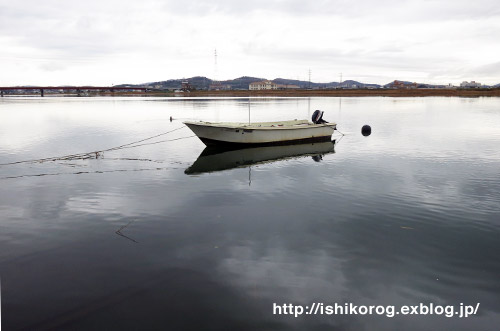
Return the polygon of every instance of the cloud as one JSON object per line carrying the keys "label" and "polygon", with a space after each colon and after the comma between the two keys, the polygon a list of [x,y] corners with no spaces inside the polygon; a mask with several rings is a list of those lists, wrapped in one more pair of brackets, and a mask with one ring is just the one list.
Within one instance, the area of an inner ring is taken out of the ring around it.
{"label": "cloud", "polygon": [[[496,1],[481,0],[473,3],[462,1],[408,1],[324,1],[307,2],[294,0],[256,1],[252,2],[221,0],[210,1],[165,1],[145,0],[138,3],[125,3],[115,0],[68,3],[52,0],[43,3],[27,0],[0,4],[0,43],[3,74],[0,85],[36,83],[77,83],[81,81],[97,84],[112,81],[143,82],[198,75],[214,76],[213,48],[218,48],[219,57],[218,66],[219,78],[231,78],[246,75],[274,78],[279,76],[304,79],[309,68],[313,68],[316,81],[332,81],[340,72],[379,83],[388,79],[420,80],[425,78],[439,82],[475,75],[486,82],[496,83],[495,78],[481,67],[497,61],[495,57],[500,51],[496,36],[500,34],[500,7]],[[22,74],[16,68],[16,63],[24,68]]]}
{"label": "cloud", "polygon": [[496,62],[480,66],[473,69],[473,72],[475,72],[479,74],[486,74],[500,76],[500,61]]}
{"label": "cloud", "polygon": [[208,2],[189,0],[181,2],[170,0],[163,6],[164,10],[180,15],[191,16],[200,16],[217,14],[246,16],[266,12],[277,13],[295,16],[332,16],[354,18],[364,18],[369,17],[370,20],[385,20],[389,18],[396,21],[416,20],[421,21],[467,19],[477,19],[494,16],[500,14],[500,9],[496,2],[491,0],[483,0],[477,1],[473,4],[465,0],[454,1],[452,6],[448,1],[429,1],[405,0],[396,2],[388,0],[383,0],[375,2],[369,1],[325,0],[310,2],[298,0],[269,0],[243,1],[217,0]]}

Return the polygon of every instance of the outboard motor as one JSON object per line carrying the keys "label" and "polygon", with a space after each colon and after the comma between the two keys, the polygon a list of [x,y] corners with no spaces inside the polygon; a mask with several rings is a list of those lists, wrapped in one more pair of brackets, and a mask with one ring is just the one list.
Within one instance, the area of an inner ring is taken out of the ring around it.
{"label": "outboard motor", "polygon": [[328,122],[322,119],[324,112],[319,110],[315,110],[315,111],[312,116],[312,122],[315,124],[319,124],[328,123]]}

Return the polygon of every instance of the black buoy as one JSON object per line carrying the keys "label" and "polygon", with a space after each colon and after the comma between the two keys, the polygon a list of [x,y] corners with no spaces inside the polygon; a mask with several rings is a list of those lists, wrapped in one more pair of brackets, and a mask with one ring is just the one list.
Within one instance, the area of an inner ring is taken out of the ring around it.
{"label": "black buoy", "polygon": [[170,122],[174,121],[173,120],[173,117],[171,115],[170,117]]}
{"label": "black buoy", "polygon": [[371,133],[371,127],[368,125],[364,125],[361,130],[362,135],[365,136],[365,137],[370,135]]}

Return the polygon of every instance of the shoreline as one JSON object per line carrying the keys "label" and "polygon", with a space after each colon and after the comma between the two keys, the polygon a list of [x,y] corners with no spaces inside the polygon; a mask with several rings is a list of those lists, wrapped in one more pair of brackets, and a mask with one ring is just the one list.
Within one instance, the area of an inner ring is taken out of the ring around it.
{"label": "shoreline", "polygon": [[[360,89],[318,90],[239,90],[207,91],[203,90],[186,92],[160,91],[136,92],[114,92],[86,93],[84,97],[107,96],[128,96],[133,97],[137,96],[158,97],[484,97],[500,97],[500,88],[492,88],[490,89],[372,89]],[[68,94],[60,93],[45,93],[45,96],[78,96],[73,93]],[[38,96],[41,94],[5,94],[4,97],[15,96]]]}
{"label": "shoreline", "polygon": [[232,96],[236,97],[253,96],[291,97],[363,97],[367,96],[400,97],[414,97],[437,96],[450,96],[469,97],[492,96],[500,96],[500,88],[494,89],[475,90],[471,89],[386,89],[378,89],[372,90],[368,89],[338,90],[295,90],[291,91],[283,90],[235,91],[194,91],[181,94],[184,96],[224,96],[228,97]]}

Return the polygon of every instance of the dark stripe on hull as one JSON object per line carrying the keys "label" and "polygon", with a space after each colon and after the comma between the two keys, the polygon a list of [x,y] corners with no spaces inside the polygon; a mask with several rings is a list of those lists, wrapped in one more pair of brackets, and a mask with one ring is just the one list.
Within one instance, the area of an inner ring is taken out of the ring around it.
{"label": "dark stripe on hull", "polygon": [[329,136],[315,137],[292,140],[271,142],[261,143],[238,143],[223,141],[204,138],[198,137],[206,146],[225,146],[239,148],[249,147],[270,146],[278,146],[300,144],[307,143],[322,142],[331,141],[331,135],[327,135]]}

